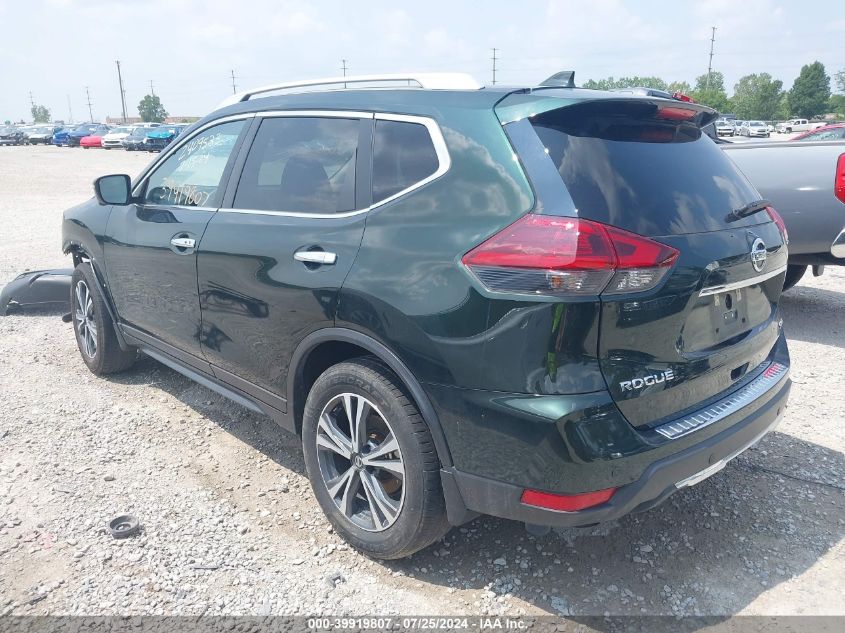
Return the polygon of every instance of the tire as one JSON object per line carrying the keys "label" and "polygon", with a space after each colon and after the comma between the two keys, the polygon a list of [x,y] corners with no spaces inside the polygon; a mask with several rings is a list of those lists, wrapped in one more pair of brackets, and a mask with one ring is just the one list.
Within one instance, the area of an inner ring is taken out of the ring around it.
{"label": "tire", "polygon": [[807,269],[807,265],[795,265],[791,264],[788,265],[784,282],[783,291],[786,292],[792,288],[801,280]]}
{"label": "tire", "polygon": [[70,296],[71,304],[71,319],[78,348],[83,360],[90,371],[96,375],[103,375],[121,372],[131,367],[138,356],[135,350],[123,351],[120,347],[115,334],[113,323],[101,295],[99,285],[89,263],[83,263],[76,267],[72,275]]}
{"label": "tire", "polygon": [[[439,472],[440,466],[430,431],[418,410],[405,392],[395,374],[375,358],[365,357],[333,365],[317,379],[308,396],[304,409],[302,437],[306,469],[316,498],[335,531],[351,545],[366,555],[379,559],[396,559],[408,556],[426,547],[449,530]],[[363,450],[357,449],[346,411],[353,410],[352,419],[362,411],[362,404],[369,406],[362,438]],[[389,471],[374,464],[389,465]],[[328,491],[333,484],[336,491],[334,495]],[[400,478],[393,470],[405,473]],[[392,447],[396,450],[379,453]]]}

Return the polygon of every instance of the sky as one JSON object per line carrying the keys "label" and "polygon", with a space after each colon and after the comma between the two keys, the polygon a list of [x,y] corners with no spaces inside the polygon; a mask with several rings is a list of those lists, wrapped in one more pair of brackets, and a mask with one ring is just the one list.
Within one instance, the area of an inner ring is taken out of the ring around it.
{"label": "sky", "polygon": [[269,83],[340,75],[344,58],[351,74],[436,71],[469,72],[484,84],[492,82],[492,48],[497,47],[497,83],[534,85],[559,70],[575,70],[578,85],[589,79],[638,75],[691,82],[707,71],[712,25],[717,27],[712,68],[724,73],[729,95],[740,76],[767,71],[789,88],[803,65],[819,59],[830,74],[845,68],[845,15],[833,0],[811,3],[780,0],[705,0],[697,1],[545,0],[423,1],[237,0],[0,0],[0,120],[30,120],[30,91],[35,102],[49,107],[55,119],[88,121],[87,88],[95,121],[122,114],[115,60],[121,60],[128,115],[137,115],[137,104],[152,86],[170,115],[201,116],[213,110],[232,90],[232,70],[238,90]]}

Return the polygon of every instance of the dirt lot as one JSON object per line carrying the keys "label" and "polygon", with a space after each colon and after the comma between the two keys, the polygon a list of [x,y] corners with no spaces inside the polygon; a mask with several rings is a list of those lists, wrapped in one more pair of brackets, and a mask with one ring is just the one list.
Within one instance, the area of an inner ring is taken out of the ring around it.
{"label": "dirt lot", "polygon": [[[56,313],[0,317],[0,614],[278,613],[413,614],[844,614],[845,556],[845,269],[831,269],[820,279],[809,278],[782,299],[782,307],[792,353],[794,384],[790,407],[778,431],[709,480],[678,494],[657,510],[591,529],[559,531],[537,540],[518,524],[486,517],[450,532],[443,541],[405,561],[379,564],[350,551],[329,528],[309,490],[297,441],[261,418],[146,358],[128,373],[106,380],[93,377],[79,359],[71,328]],[[89,197],[92,178],[103,173],[138,172],[151,155],[125,152],[42,147],[0,148],[0,286],[23,270],[68,265],[59,248],[61,211]],[[118,542],[104,532],[105,521],[124,512],[136,513],[145,525],[142,536]]]}

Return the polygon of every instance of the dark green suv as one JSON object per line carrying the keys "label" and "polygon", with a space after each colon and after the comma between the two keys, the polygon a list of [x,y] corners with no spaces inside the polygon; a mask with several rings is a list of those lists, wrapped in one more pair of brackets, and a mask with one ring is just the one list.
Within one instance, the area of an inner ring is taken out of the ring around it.
{"label": "dark green suv", "polygon": [[774,427],[787,405],[789,358],[777,307],[787,261],[786,232],[778,216],[700,127],[715,119],[713,110],[686,101],[576,89],[565,79],[525,88],[481,88],[465,75],[361,77],[280,85],[241,94],[187,130],[138,177],[104,176],[95,183],[96,198],[64,214],[63,249],[73,255],[72,319],[83,360],[96,375],[125,370],[140,351],[301,435],[313,492],[335,529],[351,544],[375,558],[407,556],[481,513],[523,521],[532,528],[593,524],[652,507],[676,490],[703,480]]}

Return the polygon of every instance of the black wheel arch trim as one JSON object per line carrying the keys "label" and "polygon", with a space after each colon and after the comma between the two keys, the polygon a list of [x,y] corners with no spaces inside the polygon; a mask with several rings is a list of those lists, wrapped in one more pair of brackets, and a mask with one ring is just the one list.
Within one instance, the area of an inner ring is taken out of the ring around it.
{"label": "black wheel arch trim", "polygon": [[366,350],[380,359],[396,374],[410,393],[420,411],[430,430],[442,468],[447,469],[452,468],[453,463],[445,436],[437,414],[421,384],[400,358],[388,347],[365,333],[346,328],[330,327],[312,332],[301,341],[292,355],[288,374],[287,387],[289,413],[295,416],[304,406],[304,400],[308,394],[298,393],[296,388],[302,379],[302,375],[309,353],[322,343],[335,342],[351,343]]}

